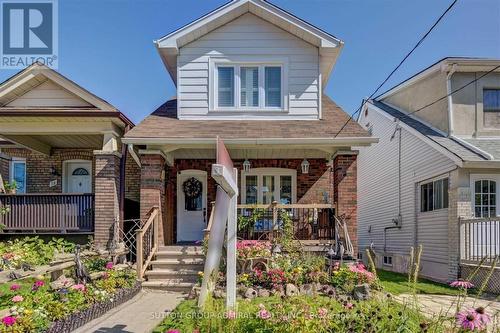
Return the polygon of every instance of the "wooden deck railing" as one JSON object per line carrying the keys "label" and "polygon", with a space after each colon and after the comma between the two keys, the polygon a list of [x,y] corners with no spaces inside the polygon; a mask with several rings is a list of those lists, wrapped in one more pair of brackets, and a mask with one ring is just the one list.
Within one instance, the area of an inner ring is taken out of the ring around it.
{"label": "wooden deck railing", "polygon": [[492,218],[472,219],[460,219],[460,258],[462,263],[479,263],[484,257],[486,263],[491,262],[497,257],[500,256],[500,217],[490,217]]}
{"label": "wooden deck railing", "polygon": [[136,252],[137,250],[136,264],[138,279],[141,281],[153,257],[158,249],[159,243],[158,241],[159,231],[160,216],[158,207],[153,207],[145,224],[141,228],[136,231]]}
{"label": "wooden deck railing", "polygon": [[5,225],[4,230],[11,232],[58,232],[62,233],[79,232],[93,232],[94,228],[94,194],[45,194],[26,194],[0,195],[0,207],[8,208],[8,212],[4,215],[0,215],[0,223]]}

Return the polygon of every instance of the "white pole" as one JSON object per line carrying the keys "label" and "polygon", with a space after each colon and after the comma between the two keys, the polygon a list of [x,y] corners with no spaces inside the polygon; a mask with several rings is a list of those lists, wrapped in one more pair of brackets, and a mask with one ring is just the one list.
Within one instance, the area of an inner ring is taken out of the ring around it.
{"label": "white pole", "polygon": [[[236,305],[236,276],[237,236],[237,202],[238,194],[236,193],[230,200],[227,224],[227,261],[226,284],[227,288],[226,293],[226,305],[227,309],[234,309]],[[233,172],[237,187],[238,171],[234,167]]]}

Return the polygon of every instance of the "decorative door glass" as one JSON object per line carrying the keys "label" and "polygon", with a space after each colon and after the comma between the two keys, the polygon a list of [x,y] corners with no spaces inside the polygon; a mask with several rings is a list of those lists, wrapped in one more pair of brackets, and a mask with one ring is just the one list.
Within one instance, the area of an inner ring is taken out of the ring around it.
{"label": "decorative door glass", "polygon": [[262,199],[263,204],[271,204],[274,200],[275,202],[275,176],[269,175],[264,175],[263,178],[263,184],[262,188],[263,196],[263,201]]}
{"label": "decorative door glass", "polygon": [[280,176],[280,203],[283,204],[291,204],[292,202],[292,177],[287,175],[288,176]]}
{"label": "decorative door glass", "polygon": [[257,181],[258,179],[256,175],[252,175],[250,176],[246,176],[245,193],[246,191],[246,204],[257,204],[258,196],[258,191],[257,193],[258,185]]}

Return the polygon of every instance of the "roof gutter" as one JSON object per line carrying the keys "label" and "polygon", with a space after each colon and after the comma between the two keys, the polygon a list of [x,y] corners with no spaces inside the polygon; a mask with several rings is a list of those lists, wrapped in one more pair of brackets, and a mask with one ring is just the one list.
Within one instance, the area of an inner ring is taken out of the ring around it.
{"label": "roof gutter", "polygon": [[[367,146],[378,142],[378,138],[372,137],[349,137],[339,138],[328,137],[324,138],[224,138],[225,144],[232,145],[307,145],[312,144],[316,145],[343,146]],[[143,145],[147,144],[154,145],[162,144],[189,145],[199,145],[216,144],[216,137],[198,138],[147,138],[123,137],[122,142],[129,144]]]}

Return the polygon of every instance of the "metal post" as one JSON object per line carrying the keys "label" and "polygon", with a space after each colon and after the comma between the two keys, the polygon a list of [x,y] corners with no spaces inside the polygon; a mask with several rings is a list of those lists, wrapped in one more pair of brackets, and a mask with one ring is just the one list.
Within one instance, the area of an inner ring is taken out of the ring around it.
{"label": "metal post", "polygon": [[[227,225],[227,264],[226,281],[227,285],[226,298],[226,305],[228,309],[233,309],[236,305],[236,274],[237,228],[237,194],[234,194],[230,201]],[[236,182],[238,178],[238,173],[235,167],[233,171]]]}

